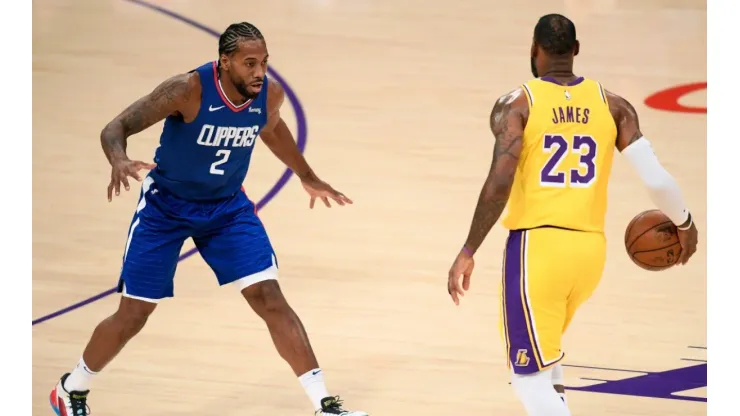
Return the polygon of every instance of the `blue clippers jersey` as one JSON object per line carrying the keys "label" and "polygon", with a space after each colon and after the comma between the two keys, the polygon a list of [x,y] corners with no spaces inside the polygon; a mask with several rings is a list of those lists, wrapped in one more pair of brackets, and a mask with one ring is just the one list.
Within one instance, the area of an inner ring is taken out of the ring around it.
{"label": "blue clippers jersey", "polygon": [[150,174],[156,183],[180,198],[187,200],[214,200],[231,196],[240,190],[248,170],[253,149],[259,133],[267,121],[267,99],[268,81],[266,75],[260,95],[242,106],[234,107],[223,93],[218,81],[218,72],[216,62],[209,62],[196,69],[200,76],[202,91],[200,108],[196,117],[191,123],[185,123],[181,118],[170,116],[166,118],[154,160],[157,166]]}

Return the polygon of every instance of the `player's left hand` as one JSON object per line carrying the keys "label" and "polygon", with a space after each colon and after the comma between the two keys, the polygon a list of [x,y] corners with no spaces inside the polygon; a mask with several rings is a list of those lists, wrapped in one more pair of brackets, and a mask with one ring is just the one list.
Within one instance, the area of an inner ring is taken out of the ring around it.
{"label": "player's left hand", "polygon": [[[464,296],[464,291],[469,290],[470,284],[470,280],[474,267],[474,258],[463,250],[461,250],[454,262],[448,274],[448,292],[456,305],[459,305],[459,300],[458,296]],[[462,276],[462,287],[460,284],[460,277]]]}
{"label": "player's left hand", "polygon": [[326,206],[330,208],[331,206],[329,199],[331,199],[338,204],[342,206],[353,203],[354,202],[340,192],[336,190],[326,183],[317,178],[311,178],[309,179],[302,180],[302,184],[304,188],[310,196],[310,208],[313,209],[316,199],[319,198],[323,201]]}
{"label": "player's left hand", "polygon": [[678,236],[681,247],[682,248],[680,257],[676,265],[685,265],[697,250],[698,238],[698,231],[695,223],[692,222],[690,228],[686,230],[678,230]]}

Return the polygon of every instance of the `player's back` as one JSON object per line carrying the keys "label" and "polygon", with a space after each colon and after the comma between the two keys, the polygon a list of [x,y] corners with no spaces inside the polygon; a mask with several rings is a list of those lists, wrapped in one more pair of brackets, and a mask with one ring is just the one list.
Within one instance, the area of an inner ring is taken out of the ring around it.
{"label": "player's back", "polygon": [[612,165],[617,129],[602,87],[598,82],[588,79],[580,78],[567,85],[561,85],[552,78],[532,79],[522,86],[529,105],[529,114],[523,136],[522,150],[509,201],[508,215],[503,224],[508,229],[529,229],[544,226],[552,226],[585,231],[603,232],[607,203],[607,187]]}
{"label": "player's back", "polygon": [[260,130],[267,123],[267,107],[268,81],[266,75],[260,95],[239,107],[234,106],[223,92],[218,79],[216,62],[209,62],[196,69],[200,77],[201,91],[201,103],[196,118],[190,122],[184,122],[181,117],[170,116],[166,119],[154,160],[157,166],[150,174],[157,184],[178,197],[188,200],[215,200],[230,197],[240,190],[248,170],[253,148]]}

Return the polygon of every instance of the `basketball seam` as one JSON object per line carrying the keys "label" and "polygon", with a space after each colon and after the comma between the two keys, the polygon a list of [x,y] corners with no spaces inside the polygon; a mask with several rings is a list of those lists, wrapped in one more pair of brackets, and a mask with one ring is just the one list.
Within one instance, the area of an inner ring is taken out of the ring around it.
{"label": "basketball seam", "polygon": [[628,252],[638,239],[648,232],[660,226],[667,224],[672,224],[672,221],[665,221],[665,222],[657,224],[644,231],[636,237],[635,238],[632,242],[627,248]]}
{"label": "basketball seam", "polygon": [[677,244],[680,246],[680,242],[676,242],[671,244],[670,245],[658,248],[649,250],[639,251],[632,254],[633,256],[642,253],[647,253],[655,251],[663,250],[664,249],[669,248]]}
{"label": "basketball seam", "polygon": [[625,236],[625,243],[628,243],[627,238],[627,236],[629,236],[631,230],[637,222],[638,220],[653,210],[649,210],[641,213],[637,216],[631,220],[626,231]]}

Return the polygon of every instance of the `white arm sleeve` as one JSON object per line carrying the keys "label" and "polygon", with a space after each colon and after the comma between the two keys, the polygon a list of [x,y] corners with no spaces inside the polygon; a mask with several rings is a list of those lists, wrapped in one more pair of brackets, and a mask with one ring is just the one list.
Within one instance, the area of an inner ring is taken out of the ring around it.
{"label": "white arm sleeve", "polygon": [[651,198],[657,207],[671,219],[674,224],[681,225],[689,218],[689,212],[686,206],[679,188],[673,177],[663,168],[654,152],[650,143],[645,137],[641,137],[627,147],[621,152],[631,164],[647,187]]}

